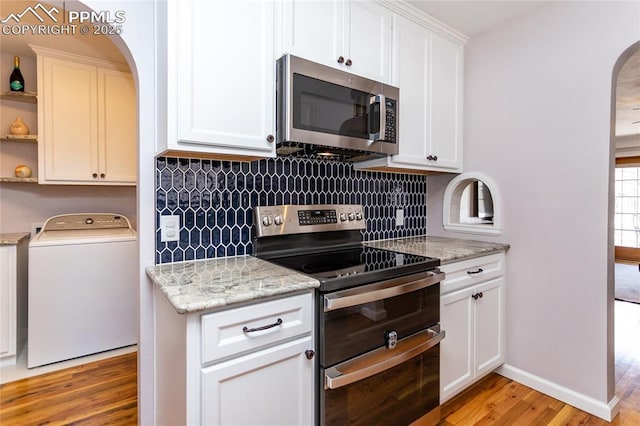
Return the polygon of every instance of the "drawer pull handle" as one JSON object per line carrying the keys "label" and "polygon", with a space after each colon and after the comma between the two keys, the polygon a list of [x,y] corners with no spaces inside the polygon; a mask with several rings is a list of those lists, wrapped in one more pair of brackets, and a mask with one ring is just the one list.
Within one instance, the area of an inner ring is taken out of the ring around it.
{"label": "drawer pull handle", "polygon": [[483,269],[481,268],[476,269],[478,270],[472,271],[467,271],[467,274],[472,275],[477,274],[483,272]]}
{"label": "drawer pull handle", "polygon": [[472,297],[474,300],[478,300],[476,299],[481,298],[483,297],[483,293],[481,292],[475,294],[473,294]]}
{"label": "drawer pull handle", "polygon": [[244,333],[249,333],[266,330],[277,326],[281,325],[283,322],[281,318],[278,318],[276,322],[272,324],[267,325],[260,327],[253,328],[249,328],[245,326],[242,329]]}

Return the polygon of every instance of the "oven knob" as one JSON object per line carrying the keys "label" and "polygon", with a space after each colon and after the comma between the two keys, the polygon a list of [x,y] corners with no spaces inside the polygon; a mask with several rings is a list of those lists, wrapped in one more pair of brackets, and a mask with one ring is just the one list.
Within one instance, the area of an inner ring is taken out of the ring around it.
{"label": "oven knob", "polygon": [[272,221],[270,217],[268,216],[264,216],[262,220],[263,225],[266,226],[270,226],[272,223]]}
{"label": "oven knob", "polygon": [[358,212],[356,214],[356,220],[362,220],[363,218],[363,217],[362,213]]}
{"label": "oven knob", "polygon": [[274,219],[274,224],[277,225],[282,225],[283,223],[283,219],[281,215],[276,215]]}
{"label": "oven knob", "polygon": [[346,221],[347,219],[347,215],[344,213],[340,213],[340,220],[342,221]]}
{"label": "oven knob", "polygon": [[349,213],[348,216],[348,220],[351,221],[355,220],[355,214],[353,213]]}

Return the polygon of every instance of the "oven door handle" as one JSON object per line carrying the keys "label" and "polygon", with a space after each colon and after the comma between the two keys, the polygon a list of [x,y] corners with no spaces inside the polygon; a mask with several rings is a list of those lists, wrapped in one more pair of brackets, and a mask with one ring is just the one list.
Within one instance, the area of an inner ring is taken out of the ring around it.
{"label": "oven door handle", "polygon": [[445,279],[445,274],[438,269],[435,269],[421,273],[357,287],[350,289],[329,293],[324,296],[324,312],[328,312],[334,310],[358,305],[385,299],[397,296],[425,288],[438,283]]}
{"label": "oven door handle", "polygon": [[394,349],[380,348],[350,360],[334,366],[325,370],[324,389],[336,389],[370,377],[399,365],[404,362],[427,351],[444,339],[446,331],[440,330],[441,326],[437,325],[426,330],[400,340]]}

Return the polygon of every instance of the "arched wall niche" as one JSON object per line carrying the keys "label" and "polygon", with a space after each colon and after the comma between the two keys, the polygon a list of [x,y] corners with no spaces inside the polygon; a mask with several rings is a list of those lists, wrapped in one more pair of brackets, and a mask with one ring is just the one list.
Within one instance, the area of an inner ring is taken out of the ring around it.
{"label": "arched wall niche", "polygon": [[497,186],[490,177],[484,174],[475,172],[470,172],[459,175],[450,181],[445,190],[443,204],[443,226],[446,231],[498,236],[502,234],[501,198]]}

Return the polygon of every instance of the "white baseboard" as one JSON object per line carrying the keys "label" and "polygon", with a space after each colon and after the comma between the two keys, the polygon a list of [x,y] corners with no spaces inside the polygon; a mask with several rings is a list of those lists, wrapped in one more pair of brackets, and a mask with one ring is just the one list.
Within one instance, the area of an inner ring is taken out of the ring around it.
{"label": "white baseboard", "polygon": [[612,421],[619,411],[620,401],[615,395],[608,404],[577,392],[507,364],[504,364],[494,371],[498,374],[532,388],[538,391],[600,418],[608,422]]}

